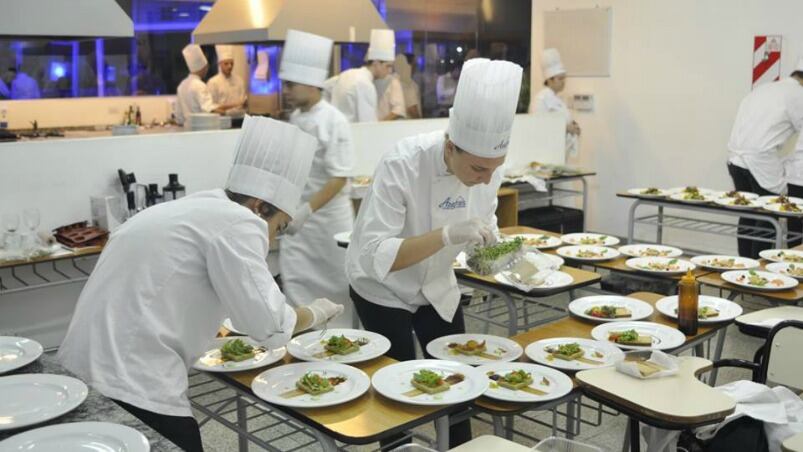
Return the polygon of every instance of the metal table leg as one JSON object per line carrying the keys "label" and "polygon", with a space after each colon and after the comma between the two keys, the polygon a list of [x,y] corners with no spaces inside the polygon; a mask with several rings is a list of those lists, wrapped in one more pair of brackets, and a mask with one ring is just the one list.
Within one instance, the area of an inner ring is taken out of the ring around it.
{"label": "metal table leg", "polygon": [[248,431],[248,418],[246,409],[247,405],[241,396],[237,395],[236,400],[237,423],[239,428],[238,437],[238,448],[239,452],[248,452],[248,438],[246,434]]}
{"label": "metal table leg", "polygon": [[515,418],[512,414],[511,416],[507,416],[505,419],[505,427],[506,431],[504,437],[509,440],[513,440],[514,426],[514,420]]}
{"label": "metal table leg", "polygon": [[323,451],[326,452],[338,452],[338,448],[334,440],[330,437],[320,432],[315,429],[311,429],[313,434],[314,434],[320,444]]}
{"label": "metal table leg", "polygon": [[437,450],[443,452],[448,451],[449,447],[449,416],[443,416],[434,420],[436,434]]}
{"label": "metal table leg", "polygon": [[588,199],[587,194],[588,196],[588,186],[586,178],[582,176],[581,180],[582,186],[582,199],[583,221],[582,226],[584,231],[586,231],[586,224],[587,220],[586,220],[588,213],[587,209]]}
{"label": "metal table leg", "polygon": [[659,205],[658,210],[658,224],[656,230],[656,244],[662,244],[663,232],[663,223],[664,207]]}
{"label": "metal table leg", "polygon": [[573,439],[575,435],[575,411],[575,400],[571,400],[567,403],[566,414],[566,428],[567,432],[566,435],[567,439]]}
{"label": "metal table leg", "polygon": [[641,204],[641,200],[635,200],[631,206],[628,212],[628,244],[633,244],[634,242],[635,215],[636,210]]}
{"label": "metal table leg", "polygon": [[494,435],[500,437],[505,437],[505,428],[503,424],[503,417],[498,415],[493,415],[492,418]]}
{"label": "metal table leg", "polygon": [[[723,349],[727,331],[727,327],[720,329],[717,335],[717,340],[714,353],[710,359],[714,362],[718,361],[721,357],[722,351]],[[715,386],[716,384],[718,372],[719,368],[714,368],[711,373],[709,381],[710,386]]]}
{"label": "metal table leg", "polygon": [[631,417],[629,420],[630,452],[640,452],[640,436],[639,421]]}

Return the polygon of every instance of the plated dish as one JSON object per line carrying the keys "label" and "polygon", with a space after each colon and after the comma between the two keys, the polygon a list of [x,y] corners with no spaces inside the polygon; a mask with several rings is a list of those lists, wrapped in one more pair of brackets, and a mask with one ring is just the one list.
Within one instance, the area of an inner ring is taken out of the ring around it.
{"label": "plated dish", "polygon": [[[705,324],[729,321],[741,315],[743,311],[742,307],[736,303],[723,298],[703,295],[699,295],[698,300],[698,321]],[[656,304],[656,309],[664,315],[677,320],[678,295],[661,298]]]}
{"label": "plated dish", "polygon": [[777,203],[767,204],[763,205],[763,208],[771,212],[787,214],[792,215],[803,215],[803,204],[799,204],[791,202],[786,203]]}
{"label": "plated dish", "polygon": [[711,195],[705,194],[701,192],[681,192],[670,195],[670,199],[680,201],[691,203],[705,203],[713,201],[714,199]]}
{"label": "plated dish", "polygon": [[782,262],[774,262],[766,265],[766,270],[773,273],[777,273],[783,275],[795,278],[799,280],[803,279],[803,264],[790,263]]}
{"label": "plated dish", "polygon": [[753,209],[758,208],[763,206],[763,204],[754,199],[750,199],[743,196],[736,196],[738,197],[726,198],[716,198],[714,202],[719,205],[736,209]]}
{"label": "plated dish", "polygon": [[366,361],[384,355],[390,348],[390,341],[382,335],[373,332],[353,329],[328,329],[322,338],[320,331],[311,331],[295,337],[287,345],[288,352],[295,358],[305,361],[329,361],[349,364]]}
{"label": "plated dish", "polygon": [[448,405],[460,403],[472,400],[483,394],[489,387],[488,377],[469,365],[452,361],[426,359],[400,362],[384,367],[375,372],[371,380],[373,386],[377,392],[390,399],[409,404],[430,406],[435,405]]}
{"label": "plated dish", "polygon": [[539,402],[557,399],[569,393],[573,386],[571,379],[562,372],[547,367],[529,363],[501,363],[487,364],[476,369],[490,381],[484,396],[499,400],[511,402]]}
{"label": "plated dish", "polygon": [[62,375],[48,374],[18,374],[0,378],[0,411],[0,431],[21,428],[54,419],[71,411],[81,405],[88,395],[88,386],[81,381],[75,378]]}
{"label": "plated dish", "polygon": [[[742,191],[730,190],[732,191],[728,191],[717,193],[716,196],[717,199],[740,198],[744,198],[750,200],[756,200],[760,197],[758,194],[750,192]],[[763,204],[762,202],[758,204]]]}
{"label": "plated dish", "polygon": [[620,253],[631,257],[680,257],[684,251],[678,248],[664,245],[652,244],[633,244],[631,245],[625,245],[618,248]]}
{"label": "plated dish", "polygon": [[72,422],[47,426],[20,433],[0,443],[0,450],[9,452],[61,451],[69,452],[73,451],[120,452],[147,452],[151,450],[148,440],[142,433],[130,427],[118,424],[103,422]]}
{"label": "plated dish", "polygon": [[525,350],[526,355],[535,362],[551,367],[566,370],[573,371],[606,367],[613,365],[624,357],[622,351],[614,345],[606,342],[580,338],[552,338],[539,340],[528,345]]}
{"label": "plated dish", "polygon": [[671,193],[665,190],[654,187],[648,187],[644,188],[633,188],[628,190],[627,192],[632,195],[640,196],[645,197],[653,197],[658,198],[667,196],[671,194]]}
{"label": "plated dish", "polygon": [[719,271],[728,270],[747,270],[760,267],[760,263],[756,260],[737,256],[717,255],[703,255],[694,257],[690,260],[696,265],[705,268]]}
{"label": "plated dish", "polygon": [[521,238],[525,247],[530,247],[538,249],[548,249],[560,246],[563,243],[559,237],[542,234],[516,234],[507,237],[514,238],[518,237]]}
{"label": "plated dish", "polygon": [[516,360],[523,352],[522,346],[510,339],[497,336],[482,334],[457,334],[440,337],[427,343],[426,349],[429,354],[438,359],[449,360],[460,362],[471,365],[481,365],[496,362],[507,362]]}
{"label": "plated dish", "polygon": [[653,313],[653,307],[649,304],[636,298],[614,295],[594,295],[576,299],[569,304],[568,309],[575,316],[590,320],[597,322],[608,322],[640,320],[647,318]]}
{"label": "plated dish", "polygon": [[594,339],[611,343],[620,348],[636,350],[645,349],[664,350],[679,347],[685,343],[685,335],[675,328],[652,322],[636,321],[630,322],[603,323],[592,329],[591,334]]}
{"label": "plated dish", "polygon": [[253,381],[251,387],[255,395],[268,402],[283,406],[298,408],[314,408],[338,405],[349,401],[361,396],[370,388],[370,379],[366,373],[358,369],[341,363],[329,362],[305,362],[284,365],[267,370],[256,377]]}
{"label": "plated dish", "polygon": [[561,240],[565,243],[571,245],[587,245],[608,246],[612,246],[616,245],[620,242],[618,238],[608,235],[592,233],[574,233],[570,234],[561,235]]}
{"label": "plated dish", "polygon": [[684,273],[695,268],[695,264],[691,262],[677,258],[661,257],[641,257],[628,259],[625,263],[626,266],[633,269],[650,273],[661,274],[675,274]]}
{"label": "plated dish", "polygon": [[762,204],[779,204],[792,203],[800,205],[803,204],[803,198],[791,197],[783,195],[769,195],[767,196],[761,196],[756,200]]}
{"label": "plated dish", "polygon": [[760,251],[759,256],[764,259],[774,262],[782,262],[803,264],[803,251],[787,249],[771,249]]}
{"label": "plated dish", "polygon": [[571,246],[564,246],[557,249],[557,254],[563,257],[583,261],[603,261],[613,259],[620,255],[619,251],[615,249],[602,246],[578,245],[573,245]]}
{"label": "plated dish", "polygon": [[286,352],[285,347],[274,349],[267,349],[248,337],[239,337],[235,338],[221,338],[215,339],[215,347],[204,353],[196,362],[193,367],[198,370],[210,372],[229,372],[249,370],[270,365],[282,359]]}
{"label": "plated dish", "polygon": [[794,278],[780,274],[756,270],[749,270],[745,271],[729,271],[721,274],[722,279],[730,283],[751,289],[771,291],[792,289],[798,285],[798,281]]}

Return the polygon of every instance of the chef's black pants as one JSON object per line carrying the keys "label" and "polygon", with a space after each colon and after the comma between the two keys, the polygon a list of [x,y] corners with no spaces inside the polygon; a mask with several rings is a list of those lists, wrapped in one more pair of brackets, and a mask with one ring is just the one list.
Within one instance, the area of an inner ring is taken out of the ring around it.
{"label": "chef's black pants", "polygon": [[[738,191],[744,191],[756,193],[762,196],[777,195],[761,187],[749,170],[732,164],[728,163],[728,169],[734,184],[734,189]],[[739,255],[743,257],[758,258],[760,251],[774,247],[771,243],[738,238],[738,249]],[[770,223],[744,218],[739,218],[739,226],[755,226],[773,229]],[[739,233],[747,233],[747,231],[740,229]]]}
{"label": "chef's black pants", "polygon": [[[787,225],[789,232],[795,232],[800,233],[803,229],[803,222],[799,219],[787,219]],[[803,198],[803,186],[788,184],[787,187],[788,192],[788,196],[793,197]],[[801,240],[795,240],[788,243],[789,248],[797,246],[801,244]]]}
{"label": "chef's black pants", "polygon": [[[350,287],[350,296],[354,303],[358,315],[365,329],[382,335],[390,340],[391,348],[386,355],[399,361],[416,360],[414,343],[412,333],[414,331],[425,357],[429,359],[434,358],[426,352],[426,345],[431,341],[442,336],[465,333],[465,325],[462,309],[459,305],[451,323],[444,321],[431,305],[420,306],[414,314],[402,309],[392,308],[381,306],[363,298]],[[471,439],[470,419],[451,425],[449,432],[449,447],[453,448]],[[403,435],[398,435],[379,442],[384,447],[399,439]]]}
{"label": "chef's black pants", "polygon": [[120,406],[179,447],[188,452],[203,452],[203,449],[199,425],[193,417],[187,417],[173,416],[156,413],[142,409],[118,400],[112,400]]}

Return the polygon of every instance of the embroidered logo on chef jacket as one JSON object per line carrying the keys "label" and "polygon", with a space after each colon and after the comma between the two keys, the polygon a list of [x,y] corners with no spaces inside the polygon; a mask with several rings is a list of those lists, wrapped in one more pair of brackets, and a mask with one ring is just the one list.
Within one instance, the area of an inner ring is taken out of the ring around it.
{"label": "embroidered logo on chef jacket", "polygon": [[497,150],[499,150],[507,148],[509,145],[509,139],[505,138],[497,145],[492,149]]}
{"label": "embroidered logo on chef jacket", "polygon": [[456,197],[453,201],[451,197],[447,197],[443,202],[438,205],[439,208],[443,210],[451,210],[458,209],[466,207],[466,200],[461,196]]}

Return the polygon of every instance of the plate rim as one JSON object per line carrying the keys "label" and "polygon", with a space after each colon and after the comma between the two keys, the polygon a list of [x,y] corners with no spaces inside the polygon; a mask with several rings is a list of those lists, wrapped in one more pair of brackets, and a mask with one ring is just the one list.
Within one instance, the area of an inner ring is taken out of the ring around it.
{"label": "plate rim", "polygon": [[27,373],[10,375],[0,378],[0,387],[4,383],[13,383],[13,380],[18,380],[23,383],[43,383],[53,385],[69,386],[76,390],[74,397],[68,397],[68,402],[59,410],[50,412],[48,416],[19,423],[0,424],[0,431],[15,429],[34,425],[54,419],[72,411],[81,406],[88,396],[89,392],[88,385],[77,378],[65,375],[45,373]]}
{"label": "plate rim", "polygon": [[[501,363],[490,363],[475,368],[479,371],[487,378],[487,372],[493,370],[492,368],[498,366],[517,365],[513,367],[528,367],[537,371],[549,374],[556,380],[563,380],[567,383],[568,389],[563,393],[550,398],[551,393],[548,393],[547,396],[536,396],[540,398],[533,400],[524,400],[511,397],[501,397],[497,395],[491,395],[491,390],[490,383],[483,396],[491,398],[495,400],[505,401],[517,403],[537,403],[550,401],[559,399],[572,392],[574,386],[571,378],[566,373],[554,368],[532,362],[503,362]],[[533,397],[537,397],[531,394],[527,394]]]}
{"label": "plate rim", "polygon": [[[615,322],[619,323],[627,321],[639,321],[650,317],[654,313],[655,309],[653,306],[646,302],[637,298],[623,295],[610,295],[597,294],[593,295],[589,295],[572,300],[567,307],[569,310],[570,314],[588,320],[594,321],[600,323],[608,323]],[[585,299],[592,298],[597,298],[599,297],[606,297],[626,299],[637,302],[649,307],[650,311],[646,316],[638,319],[631,318],[627,319],[605,319],[588,316],[583,312],[582,314],[575,313],[572,309],[572,305]]]}
{"label": "plate rim", "polygon": [[[783,251],[792,251],[793,253],[803,257],[803,251],[801,250],[788,249],[776,248],[771,248],[773,249],[761,250],[759,253],[759,257],[767,260],[773,262],[787,262],[789,261],[779,260],[773,257],[767,257],[771,253],[775,253]],[[762,254],[768,255],[766,256]],[[803,263],[800,264],[803,265]]]}
{"label": "plate rim", "polygon": [[652,346],[649,347],[618,344],[608,341],[612,344],[621,349],[630,350],[669,350],[677,348],[684,345],[686,341],[686,336],[676,328],[655,322],[641,321],[631,321],[633,322],[607,323],[602,323],[594,327],[590,333],[595,340],[601,340],[594,337],[594,331],[602,331],[611,326],[619,326],[624,328],[622,325],[629,323],[649,324],[651,326],[657,326],[662,329],[666,329],[672,331],[668,334],[674,335],[678,337],[682,337],[682,340],[679,344],[671,346],[663,346],[659,345],[658,347]]}
{"label": "plate rim", "polygon": [[674,258],[678,257],[683,256],[684,250],[673,246],[661,244],[634,243],[632,244],[627,244],[619,246],[617,249],[620,253],[622,255],[630,257],[651,257],[649,256],[638,256],[626,253],[627,252],[622,251],[622,248],[633,247],[658,247],[669,248],[680,253],[676,255],[662,256],[656,256],[659,257],[667,257]]}
{"label": "plate rim", "polygon": [[[590,232],[579,232],[575,233],[562,234],[559,239],[564,243],[568,245],[583,246],[601,246],[612,247],[618,245],[622,241],[617,237],[610,234],[606,234]],[[565,237],[576,236],[582,236],[580,235],[603,236],[615,241],[614,242],[601,245],[584,245],[576,243],[569,242]]]}
{"label": "plate rim", "polygon": [[[757,260],[750,258],[740,256],[719,254],[706,254],[704,255],[700,255],[694,256],[689,259],[692,263],[702,268],[720,271],[740,270],[744,271],[761,267],[761,263]],[[740,269],[726,268],[707,265],[702,263],[695,262],[695,259],[700,260],[705,258],[732,258],[746,260],[751,262],[753,266]]]}
{"label": "plate rim", "polygon": [[797,279],[798,281],[803,280],[803,276],[797,276],[791,275],[787,273],[782,273],[779,271],[774,271],[769,268],[776,268],[782,266],[787,267],[791,265],[800,265],[803,269],[803,264],[796,263],[790,262],[777,262],[773,261],[766,264],[764,268],[770,272]]}
{"label": "plate rim", "polygon": [[753,290],[774,292],[794,289],[799,285],[799,281],[795,278],[789,276],[762,270],[752,270],[758,273],[762,273],[792,280],[796,283],[790,286],[766,288],[764,287],[758,287],[732,281],[726,279],[726,275],[735,273],[740,272],[745,272],[750,270],[732,270],[721,273],[721,278],[727,283]]}
{"label": "plate rim", "polygon": [[[454,360],[454,361],[475,366],[481,366],[494,363],[508,362],[512,362],[521,357],[524,352],[524,348],[515,341],[507,337],[499,336],[487,334],[457,333],[436,338],[427,343],[426,347],[426,351],[436,359],[449,361],[453,359],[448,358],[438,357],[430,350],[429,346],[439,341],[462,336],[485,337],[496,339],[501,339],[516,346],[513,348],[517,351],[514,356],[504,360],[500,359],[495,361],[487,362],[488,360],[478,364],[473,364],[469,362]],[[472,358],[470,355],[462,355],[468,358]],[[435,348],[433,345],[433,351]]]}
{"label": "plate rim", "polygon": [[[286,345],[278,348],[268,349],[266,354],[271,357],[266,359],[258,363],[255,362],[250,365],[245,366],[241,368],[228,369],[220,367],[214,367],[206,366],[200,363],[200,359],[207,353],[208,353],[216,348],[211,348],[205,351],[193,364],[193,369],[204,372],[219,373],[229,373],[253,370],[272,365],[282,360],[287,353]],[[232,337],[225,337],[215,338],[212,343],[221,343],[229,340],[240,339],[247,342],[253,346],[259,346],[259,342],[247,336],[236,336]],[[281,350],[285,351],[281,355],[277,355]],[[275,352],[277,357],[273,357]]]}
{"label": "plate rim", "polygon": [[[618,258],[621,254],[618,249],[611,246],[599,245],[565,245],[557,248],[555,251],[558,255],[565,258],[570,259],[581,261],[595,262],[606,261]],[[566,255],[567,254],[563,254],[567,248],[583,248],[581,247],[596,248],[600,248],[605,249],[609,251],[613,251],[613,255],[609,257],[593,258],[584,258]],[[562,254],[561,250],[564,250]]]}
{"label": "plate rim", "polygon": [[[267,369],[255,376],[251,383],[250,388],[254,395],[265,402],[280,406],[297,409],[322,408],[335,406],[350,402],[364,395],[372,386],[371,381],[371,377],[361,369],[337,362],[325,361],[305,361],[285,364]],[[333,401],[314,406],[292,403],[292,399],[287,399],[288,403],[278,403],[271,393],[271,400],[266,399],[257,392],[255,386],[267,386],[267,383],[261,383],[260,379],[264,379],[264,375],[271,372],[277,372],[281,370],[286,370],[290,367],[305,367],[322,366],[320,365],[340,368],[341,373],[352,372],[358,375],[366,383],[364,388],[354,391],[347,396],[342,400]]]}
{"label": "plate rim", "polygon": [[538,249],[551,249],[559,247],[563,243],[559,236],[555,236],[547,234],[541,233],[516,233],[508,235],[508,237],[516,238],[517,237],[523,237],[525,238],[535,236],[545,236],[555,240],[558,244],[552,245],[537,246],[535,245],[524,245]]}
{"label": "plate rim", "polygon": [[[572,372],[591,369],[606,368],[615,365],[615,362],[602,366],[596,366],[584,365],[589,367],[575,368],[571,368],[567,366],[552,366],[552,362],[548,364],[537,360],[534,356],[527,352],[527,349],[534,349],[536,348],[535,344],[541,343],[547,341],[555,341],[557,340],[591,342],[604,344],[611,347],[611,351],[619,356],[620,354],[623,358],[624,352],[616,344],[609,342],[602,341],[592,338],[566,337],[553,337],[549,338],[544,338],[531,342],[525,349],[525,353],[528,358],[534,362],[544,366],[555,368]],[[616,352],[613,352],[615,348]]]}
{"label": "plate rim", "polygon": [[[625,265],[632,270],[656,274],[673,275],[681,274],[689,270],[694,270],[698,267],[694,263],[689,260],[669,257],[663,257],[650,256],[646,257],[634,257],[630,258],[625,261]],[[648,270],[635,267],[635,265],[630,262],[637,259],[676,259],[687,263],[691,265],[691,268],[675,271],[668,271]]]}
{"label": "plate rim", "polygon": [[[371,387],[378,393],[384,397],[404,404],[420,406],[438,406],[455,405],[473,400],[483,395],[488,387],[488,380],[485,375],[478,372],[476,368],[467,364],[453,361],[434,359],[415,359],[417,360],[400,361],[378,369],[371,377]],[[485,382],[485,384],[478,393],[472,397],[465,397],[456,401],[443,402],[437,401],[411,401],[411,398],[400,397],[395,394],[388,395],[378,388],[374,381],[379,376],[396,368],[421,364],[425,364],[428,362],[446,363],[446,365],[464,367],[460,372],[469,378],[469,374],[475,374],[474,376]]]}
{"label": "plate rim", "polygon": [[[702,324],[712,324],[730,321],[734,320],[738,317],[743,314],[744,310],[739,304],[725,298],[700,294],[699,297],[704,298],[715,299],[724,301],[737,307],[739,311],[734,317],[718,318],[717,320],[705,319],[698,319],[698,322]],[[663,315],[672,319],[677,320],[678,317],[670,310],[665,311],[660,308],[671,302],[671,299],[678,298],[678,295],[669,295],[671,296],[666,296],[656,301],[655,307],[657,311]],[[661,307],[658,307],[660,303]]]}
{"label": "plate rim", "polygon": [[[151,450],[148,438],[140,431],[132,427],[119,423],[99,421],[79,421],[77,422],[67,422],[39,427],[20,432],[0,442],[0,445],[14,447],[18,447],[37,439],[53,438],[57,439],[59,434],[92,433],[101,433],[96,431],[91,430],[85,427],[98,427],[102,426],[106,429],[115,429],[119,432],[124,432],[130,435],[130,438],[117,438],[126,445],[129,452],[147,452]],[[43,438],[42,435],[49,435]],[[110,433],[102,432],[107,435]]]}
{"label": "plate rim", "polygon": [[[7,339],[10,341],[12,340],[23,341],[30,344],[33,348],[32,353],[30,357],[25,357],[27,354],[23,355],[25,358],[7,368],[0,364],[0,375],[22,368],[38,360],[44,352],[44,349],[41,343],[33,339],[19,336],[0,336],[0,343]],[[24,348],[23,352],[27,352]]]}
{"label": "plate rim", "polygon": [[[311,336],[320,335],[320,331],[316,330],[305,332],[294,337],[285,345],[288,354],[297,359],[306,362],[329,362],[345,364],[352,364],[364,362],[380,357],[386,354],[392,345],[389,339],[382,334],[366,330],[360,330],[352,328],[331,328],[326,330],[327,332],[342,331],[358,332],[363,335],[367,334],[376,336],[380,341],[384,341],[383,346],[384,350],[379,354],[375,356],[355,360],[354,357],[339,360],[335,360],[320,358],[316,358],[311,356],[307,357],[298,356],[291,351],[291,343],[294,350],[297,347],[302,347],[298,344],[300,339],[306,336],[313,337]],[[336,333],[332,333],[334,336]]]}

